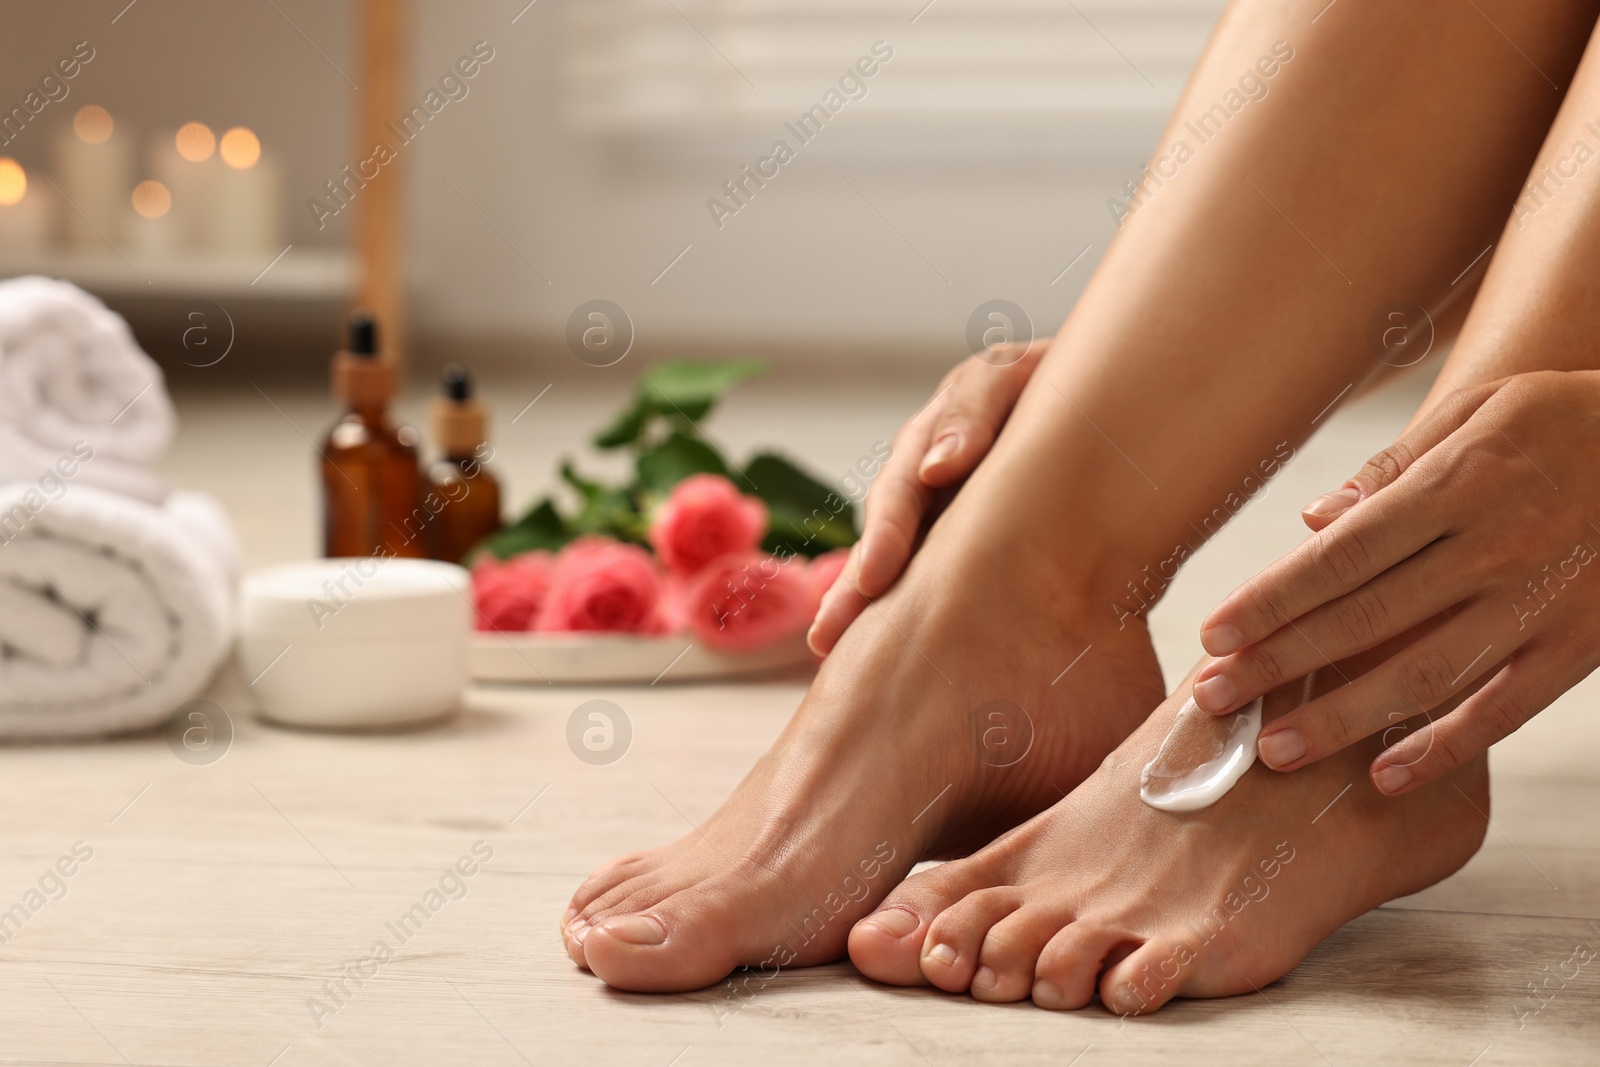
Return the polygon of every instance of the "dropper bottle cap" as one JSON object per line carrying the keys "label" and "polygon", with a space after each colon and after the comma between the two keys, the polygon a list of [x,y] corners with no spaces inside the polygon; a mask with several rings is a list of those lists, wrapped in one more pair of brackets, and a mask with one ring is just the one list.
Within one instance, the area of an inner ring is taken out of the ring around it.
{"label": "dropper bottle cap", "polygon": [[466,369],[459,364],[452,363],[446,366],[441,376],[441,395],[435,398],[430,412],[433,435],[445,456],[455,457],[471,455],[486,440],[487,411],[482,402],[474,397],[472,381]]}
{"label": "dropper bottle cap", "polygon": [[347,325],[347,348],[335,355],[332,368],[333,388],[335,395],[351,408],[379,406],[386,404],[394,394],[394,368],[379,355],[377,323],[368,311],[358,309],[350,315]]}

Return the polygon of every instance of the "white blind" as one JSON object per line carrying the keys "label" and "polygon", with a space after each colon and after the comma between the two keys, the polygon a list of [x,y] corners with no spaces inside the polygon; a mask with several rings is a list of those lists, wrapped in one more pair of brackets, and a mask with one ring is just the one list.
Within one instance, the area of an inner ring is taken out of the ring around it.
{"label": "white blind", "polygon": [[1222,5],[1220,0],[816,0],[578,0],[568,6],[563,74],[565,119],[575,133],[599,138],[662,143],[727,141],[781,125],[820,101],[855,61],[881,39],[895,54],[867,84],[866,97],[849,102],[822,141],[836,148],[879,146],[934,149],[977,142],[1065,152],[1149,142],[1172,107]]}

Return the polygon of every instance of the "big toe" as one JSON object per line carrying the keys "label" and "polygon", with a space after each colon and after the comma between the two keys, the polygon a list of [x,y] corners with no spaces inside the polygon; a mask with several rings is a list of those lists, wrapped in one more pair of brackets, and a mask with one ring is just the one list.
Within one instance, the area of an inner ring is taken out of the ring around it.
{"label": "big toe", "polygon": [[919,962],[925,937],[933,919],[970,893],[993,883],[989,872],[971,859],[951,861],[910,877],[891,893],[877,910],[859,921],[851,931],[847,946],[852,963],[866,976],[882,983],[906,986],[929,984]]}
{"label": "big toe", "polygon": [[677,992],[702,988],[719,981],[747,960],[748,950],[741,940],[748,926],[739,920],[758,913],[760,899],[747,881],[725,876],[678,891],[642,911],[608,915],[589,927],[582,946],[585,964],[593,973],[614,988],[640,992]]}

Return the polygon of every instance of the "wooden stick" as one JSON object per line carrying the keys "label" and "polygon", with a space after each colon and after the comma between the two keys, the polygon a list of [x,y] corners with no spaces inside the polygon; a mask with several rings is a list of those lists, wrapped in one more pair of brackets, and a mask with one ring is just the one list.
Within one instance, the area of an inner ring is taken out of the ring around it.
{"label": "wooden stick", "polygon": [[[403,155],[386,164],[377,180],[369,182],[356,199],[355,236],[359,271],[358,302],[374,314],[379,324],[381,349],[402,374],[409,341],[406,298],[406,244],[403,226],[405,160]],[[353,158],[366,158],[380,140],[394,145],[394,136],[387,126],[402,110],[402,86],[407,56],[407,0],[360,0],[359,9],[360,88],[357,94],[357,141]]]}

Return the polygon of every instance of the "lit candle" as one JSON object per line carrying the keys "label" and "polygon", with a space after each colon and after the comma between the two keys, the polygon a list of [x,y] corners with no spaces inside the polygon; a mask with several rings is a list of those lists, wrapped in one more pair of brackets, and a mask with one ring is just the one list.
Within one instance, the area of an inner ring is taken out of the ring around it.
{"label": "lit candle", "polygon": [[282,175],[276,160],[263,154],[258,137],[246,127],[233,127],[222,137],[220,154],[224,166],[218,181],[209,230],[210,246],[217,251],[235,254],[272,254],[282,249],[284,237],[281,209]]}
{"label": "lit candle", "polygon": [[71,129],[62,131],[54,142],[56,181],[70,206],[63,210],[70,244],[76,248],[110,254],[107,242],[117,243],[132,166],[132,140],[126,133],[117,131],[111,115],[99,105],[85,105],[75,114]]}
{"label": "lit candle", "polygon": [[149,164],[157,180],[166,186],[171,196],[170,225],[180,246],[187,248],[199,248],[209,244],[209,232],[221,163],[216,157],[216,137],[209,127],[197,122],[183,124],[174,136],[160,138],[152,144]]}
{"label": "lit candle", "polygon": [[7,252],[36,252],[46,243],[50,218],[46,200],[39,191],[31,189],[24,169],[13,158],[0,158],[0,246]]}
{"label": "lit candle", "polygon": [[173,198],[167,186],[158,180],[144,180],[134,187],[131,198],[131,213],[127,217],[124,230],[128,244],[135,252],[150,256],[171,256],[182,244],[182,234],[173,213]]}

